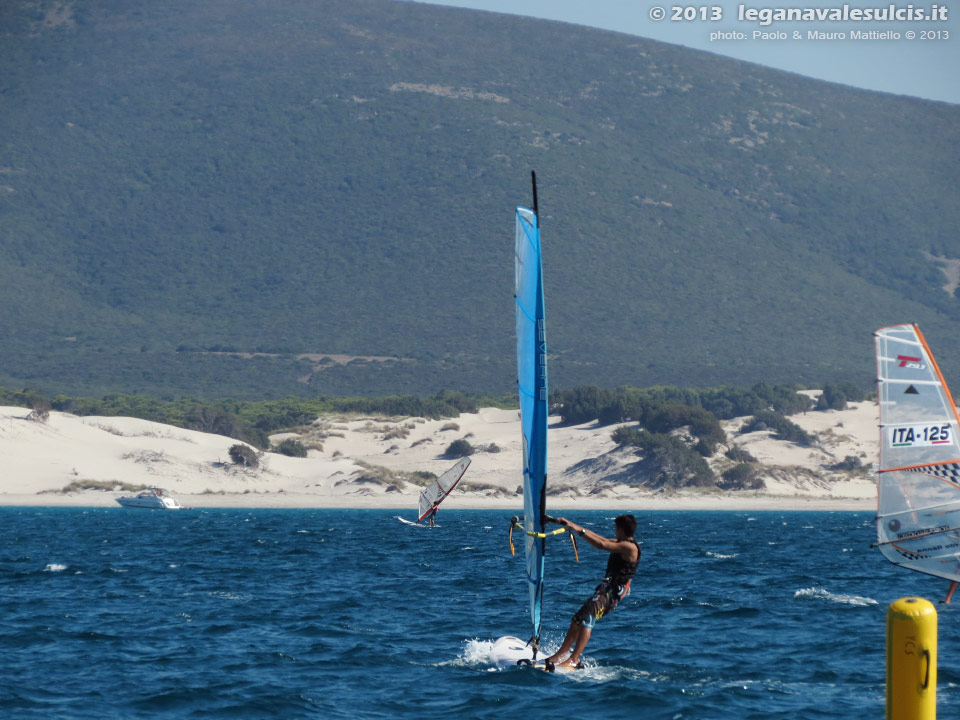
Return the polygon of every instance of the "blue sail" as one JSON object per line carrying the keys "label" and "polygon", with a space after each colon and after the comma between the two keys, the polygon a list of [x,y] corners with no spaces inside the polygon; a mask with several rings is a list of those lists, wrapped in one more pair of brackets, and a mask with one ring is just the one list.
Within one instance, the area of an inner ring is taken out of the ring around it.
{"label": "blue sail", "polygon": [[520,207],[516,210],[515,287],[518,382],[523,442],[523,464],[525,549],[534,647],[539,644],[544,567],[546,511],[547,413],[547,367],[540,234],[538,219],[534,211]]}

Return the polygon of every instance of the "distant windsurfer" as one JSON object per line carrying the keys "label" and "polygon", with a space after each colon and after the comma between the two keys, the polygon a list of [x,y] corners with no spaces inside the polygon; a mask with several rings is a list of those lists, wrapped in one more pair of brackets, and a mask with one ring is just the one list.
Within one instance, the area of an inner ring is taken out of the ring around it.
{"label": "distant windsurfer", "polygon": [[586,540],[592,546],[610,553],[603,581],[597,586],[593,594],[574,615],[562,645],[557,652],[545,660],[546,670],[553,670],[556,665],[563,667],[578,667],[582,653],[591,636],[595,622],[615,609],[621,600],[629,594],[631,581],[635,574],[641,555],[639,546],[634,538],[636,530],[636,520],[632,514],[622,514],[615,519],[615,539],[609,539],[563,518],[558,518],[557,522]]}

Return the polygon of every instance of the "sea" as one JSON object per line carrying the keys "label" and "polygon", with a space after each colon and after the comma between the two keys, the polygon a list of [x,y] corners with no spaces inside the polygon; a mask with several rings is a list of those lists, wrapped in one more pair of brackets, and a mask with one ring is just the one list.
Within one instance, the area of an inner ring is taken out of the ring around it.
{"label": "sea", "polygon": [[[529,668],[496,669],[489,654],[494,640],[503,635],[529,636],[528,596],[521,546],[513,557],[508,544],[509,511],[440,509],[437,528],[413,525],[415,510],[196,509],[170,512],[106,508],[0,508],[0,718],[488,718],[841,719],[882,717],[885,705],[885,625],[888,606],[901,597],[926,597],[938,612],[938,711],[941,718],[960,717],[960,607],[941,604],[948,582],[892,566],[875,550],[872,512],[648,512],[638,508],[563,513],[580,524],[612,537],[615,514],[633,512],[643,553],[631,595],[596,625],[580,672],[552,674]],[[542,641],[548,650],[557,648],[573,614],[601,578],[607,555],[580,541],[578,564],[567,535],[548,541]]]}

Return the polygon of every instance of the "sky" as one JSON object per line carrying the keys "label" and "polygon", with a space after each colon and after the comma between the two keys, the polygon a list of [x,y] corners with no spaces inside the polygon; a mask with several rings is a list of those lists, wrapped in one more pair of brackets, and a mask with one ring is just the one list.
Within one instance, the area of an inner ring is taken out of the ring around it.
{"label": "sky", "polygon": [[[960,0],[819,0],[790,0],[773,6],[769,0],[699,0],[699,4],[684,5],[660,0],[433,0],[429,3],[543,18],[622,32],[715,53],[811,77],[866,89],[960,104],[960,18]],[[793,8],[822,13],[809,22],[780,21],[770,12]],[[890,12],[894,7],[901,18],[907,13],[925,13],[930,19],[920,21],[901,19],[890,22],[869,19],[849,20],[858,13],[861,17]],[[888,36],[864,39],[854,37],[872,32]],[[848,19],[830,17],[832,12],[841,13],[846,6]],[[813,38],[807,33],[823,33]]]}

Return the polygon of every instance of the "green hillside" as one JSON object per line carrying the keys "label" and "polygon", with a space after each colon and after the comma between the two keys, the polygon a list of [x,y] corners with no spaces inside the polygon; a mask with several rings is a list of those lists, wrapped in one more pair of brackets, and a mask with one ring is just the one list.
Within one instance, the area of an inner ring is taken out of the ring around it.
{"label": "green hillside", "polygon": [[10,1],[0,5],[0,385],[79,394],[118,392],[254,399],[281,395],[433,393],[445,388],[500,393],[514,386],[512,277],[513,206],[530,203],[529,170],[539,177],[552,386],[741,384],[849,380],[866,385],[873,375],[871,330],[907,320],[921,323],[948,377],[960,377],[960,304],[935,257],[959,258],[960,107],[848,88],[635,37],[550,22],[389,0],[164,0]]}

